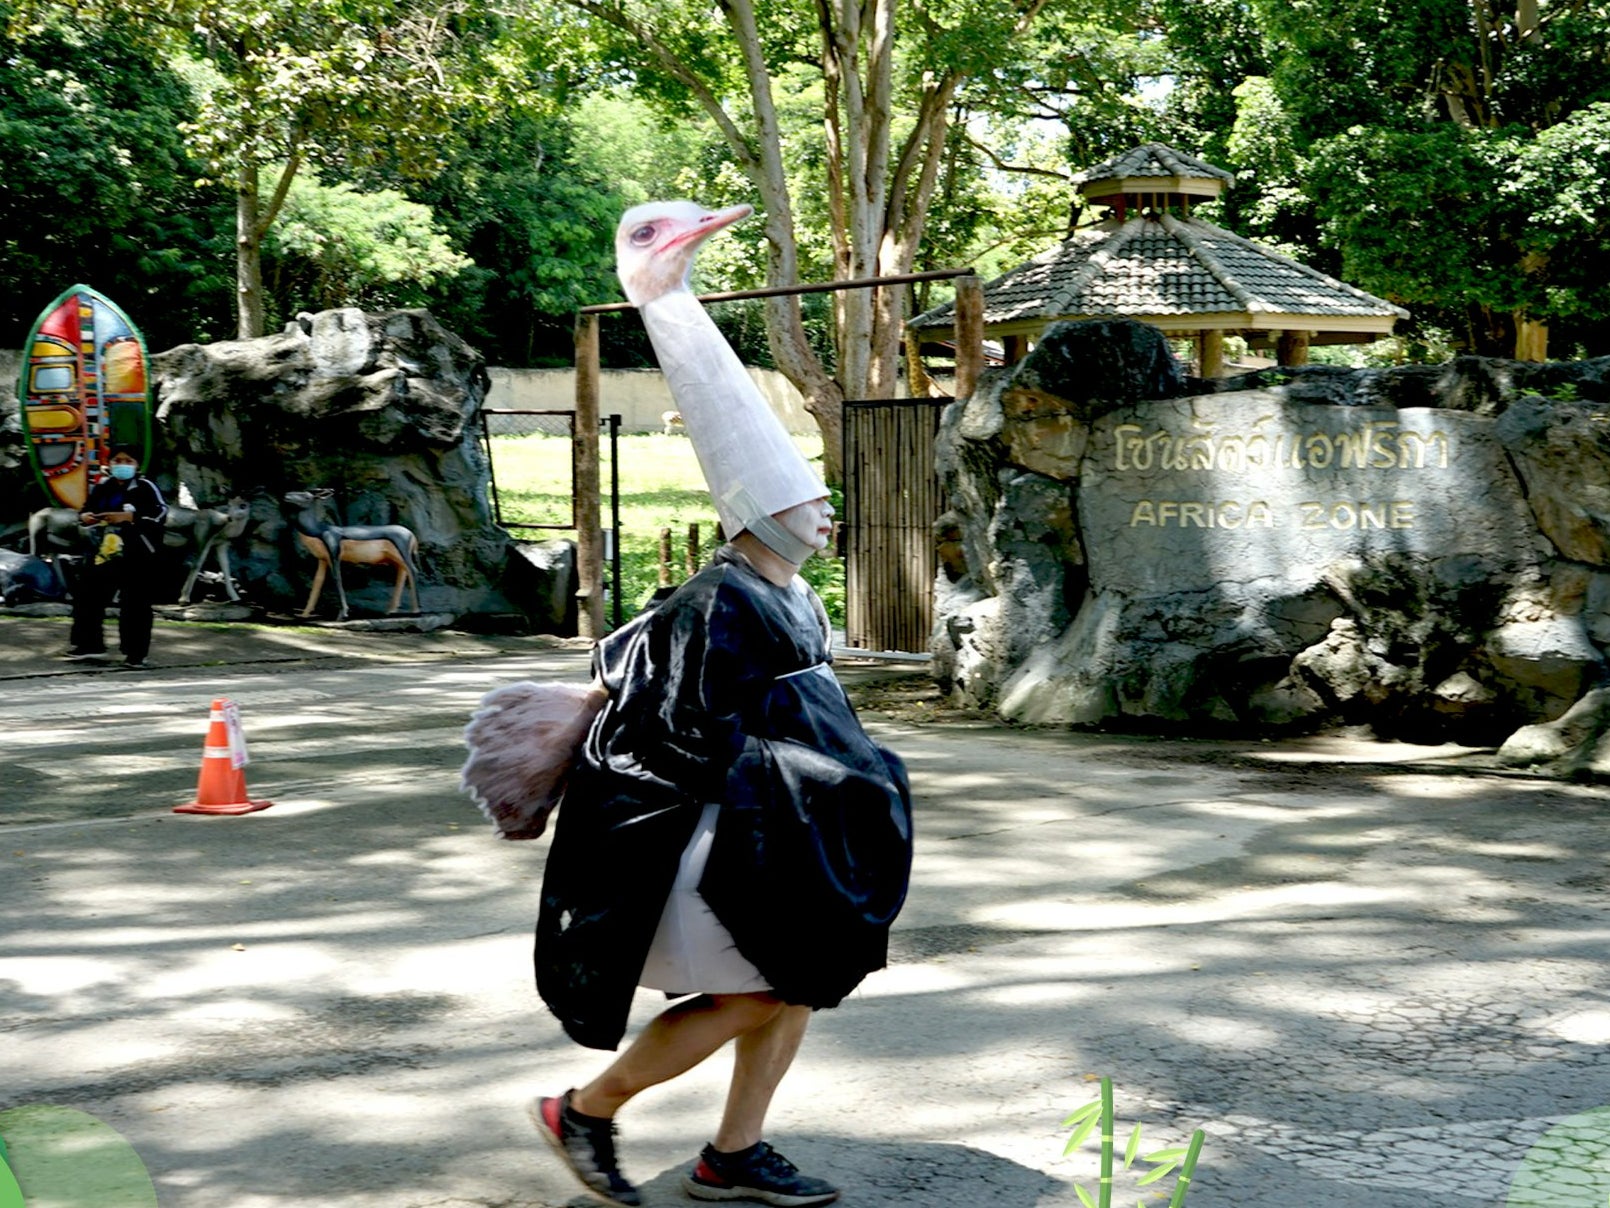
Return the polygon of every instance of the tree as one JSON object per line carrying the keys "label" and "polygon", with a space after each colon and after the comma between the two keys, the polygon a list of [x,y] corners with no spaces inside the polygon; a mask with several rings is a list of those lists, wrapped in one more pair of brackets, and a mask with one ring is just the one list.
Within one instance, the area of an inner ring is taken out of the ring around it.
{"label": "tree", "polygon": [[10,11],[0,3],[0,190],[0,345],[19,346],[40,307],[75,281],[92,284],[125,306],[157,348],[219,329],[229,310],[229,280],[220,265],[229,248],[217,233],[228,212],[228,196],[192,186],[200,167],[190,160],[176,128],[195,115],[187,86],[163,62],[120,37],[95,30],[47,31],[22,43],[3,34]]}
{"label": "tree", "polygon": [[294,305],[319,310],[351,305],[376,310],[423,306],[431,285],[469,268],[471,261],[456,251],[428,208],[391,189],[360,192],[348,183],[327,186],[303,172],[291,185],[278,223],[266,240],[264,258],[271,268],[266,275],[272,286],[264,292],[280,299],[282,312]]}
{"label": "tree", "polygon": [[[798,200],[790,186],[779,100],[806,85],[820,85],[820,159],[813,191],[825,207],[835,278],[855,279],[909,272],[923,236],[950,132],[950,108],[963,83],[1013,61],[1012,39],[1028,31],[1045,0],[1016,0],[987,8],[967,3],[915,4],[888,0],[835,4],[827,0],[720,0],[720,28],[709,28],[709,10],[684,0],[568,0],[583,15],[603,60],[633,80],[637,94],[670,108],[699,110],[715,125],[763,211],[767,281],[779,287],[802,283]],[[808,339],[798,297],[775,297],[766,303],[768,337],[775,365],[798,387],[823,431],[827,474],[837,480],[844,399],[890,397],[896,390],[902,323],[899,293],[885,289],[835,294],[836,365],[831,373]]]}
{"label": "tree", "polygon": [[1610,268],[1601,207],[1593,202],[1605,181],[1602,105],[1610,100],[1610,11],[1587,0],[1522,0],[1517,5],[1474,0],[1319,0],[1297,6],[1282,0],[1255,0],[1273,98],[1289,122],[1291,155],[1299,186],[1349,280],[1445,320],[1470,350],[1541,359],[1551,323],[1577,330],[1604,294],[1593,286]]}
{"label": "tree", "polygon": [[191,152],[234,190],[238,335],[261,335],[265,316],[261,269],[261,247],[304,164],[346,175],[378,161],[404,172],[426,172],[437,166],[439,146],[459,119],[498,96],[497,57],[486,53],[499,28],[465,0],[300,0],[111,0],[82,7],[62,0],[24,0],[13,26],[33,33],[62,26],[70,14],[81,27],[111,31],[189,63],[198,96],[198,114],[181,128]]}
{"label": "tree", "polygon": [[412,197],[427,204],[456,244],[475,264],[431,289],[431,308],[443,322],[477,345],[495,363],[510,365],[572,363],[574,312],[579,306],[602,301],[597,290],[613,281],[613,227],[627,201],[621,190],[629,184],[594,160],[595,131],[582,140],[574,133],[590,106],[578,116],[509,111],[460,132],[440,171],[409,186]]}

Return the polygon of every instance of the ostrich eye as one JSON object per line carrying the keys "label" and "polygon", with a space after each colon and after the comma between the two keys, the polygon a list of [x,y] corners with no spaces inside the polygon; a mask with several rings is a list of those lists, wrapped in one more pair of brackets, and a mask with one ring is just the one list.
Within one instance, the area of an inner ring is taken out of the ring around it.
{"label": "ostrich eye", "polygon": [[631,231],[628,238],[632,244],[638,246],[645,246],[653,242],[655,236],[656,228],[651,224],[644,224]]}

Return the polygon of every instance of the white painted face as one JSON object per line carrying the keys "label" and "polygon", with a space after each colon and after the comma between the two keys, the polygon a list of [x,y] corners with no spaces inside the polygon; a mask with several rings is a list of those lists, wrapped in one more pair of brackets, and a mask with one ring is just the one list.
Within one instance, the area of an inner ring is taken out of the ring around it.
{"label": "white painted face", "polygon": [[831,540],[833,528],[832,521],[835,511],[826,496],[802,503],[772,515],[791,535],[818,552],[827,548]]}

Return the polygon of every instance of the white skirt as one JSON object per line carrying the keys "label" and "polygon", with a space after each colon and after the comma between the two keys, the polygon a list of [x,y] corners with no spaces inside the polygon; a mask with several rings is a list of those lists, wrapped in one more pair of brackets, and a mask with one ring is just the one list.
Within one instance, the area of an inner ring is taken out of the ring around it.
{"label": "white skirt", "polygon": [[666,902],[638,984],[675,995],[694,993],[750,993],[770,989],[758,970],[738,950],[732,938],[696,890],[711,852],[720,805],[711,802],[704,807],[692,837],[682,852],[676,878]]}

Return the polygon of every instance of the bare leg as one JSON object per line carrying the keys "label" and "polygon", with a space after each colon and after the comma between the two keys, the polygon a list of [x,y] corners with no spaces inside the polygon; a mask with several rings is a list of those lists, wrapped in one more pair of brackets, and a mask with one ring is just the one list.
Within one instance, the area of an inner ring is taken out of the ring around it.
{"label": "bare leg", "polygon": [[769,1022],[736,1037],[733,1074],[721,1124],[713,1140],[714,1149],[723,1153],[733,1153],[753,1145],[762,1139],[765,1117],[775,1090],[793,1062],[810,1021],[811,1009],[804,1006],[784,1005]]}
{"label": "bare leg", "polygon": [[605,1071],[570,1096],[572,1109],[587,1116],[613,1117],[623,1104],[642,1091],[693,1068],[733,1038],[761,1031],[781,1014],[791,1010],[770,994],[702,995],[675,1005],[658,1015]]}

